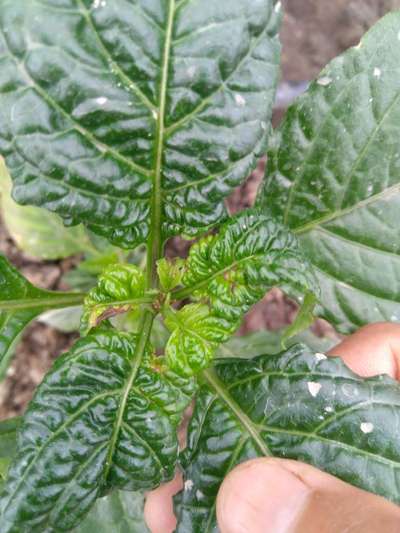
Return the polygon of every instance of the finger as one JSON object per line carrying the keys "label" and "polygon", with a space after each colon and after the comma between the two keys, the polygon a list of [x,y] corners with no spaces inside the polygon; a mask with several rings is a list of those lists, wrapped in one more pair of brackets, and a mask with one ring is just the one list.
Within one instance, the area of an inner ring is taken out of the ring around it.
{"label": "finger", "polygon": [[363,327],[354,334],[348,337],[336,347],[331,350],[330,354],[340,356],[353,371],[362,376],[371,376],[379,374],[387,374],[396,379],[400,379],[400,325],[388,323],[378,323]]}
{"label": "finger", "polygon": [[144,511],[145,520],[151,532],[152,533],[172,533],[176,526],[176,518],[173,509],[173,496],[181,490],[183,485],[181,474],[179,472],[171,482],[165,484],[148,494],[146,499]]}
{"label": "finger", "polygon": [[239,466],[230,473],[222,484],[217,501],[217,517],[221,533],[342,533],[346,531],[359,533],[400,533],[400,508],[384,499],[347,484],[306,464],[288,460],[262,458],[250,461]]}

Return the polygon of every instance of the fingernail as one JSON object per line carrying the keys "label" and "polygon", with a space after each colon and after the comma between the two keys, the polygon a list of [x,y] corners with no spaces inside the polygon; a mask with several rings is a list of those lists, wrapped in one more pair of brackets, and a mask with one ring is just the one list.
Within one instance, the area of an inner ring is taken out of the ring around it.
{"label": "fingernail", "polygon": [[307,499],[310,495],[310,489],[296,476],[281,466],[267,460],[259,460],[242,466],[233,471],[224,482],[218,498],[217,515],[221,533],[287,533],[293,530],[294,525],[301,516],[307,504]]}

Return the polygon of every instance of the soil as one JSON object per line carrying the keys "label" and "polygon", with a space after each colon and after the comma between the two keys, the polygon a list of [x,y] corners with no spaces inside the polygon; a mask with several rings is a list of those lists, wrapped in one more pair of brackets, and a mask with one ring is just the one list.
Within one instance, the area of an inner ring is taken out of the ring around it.
{"label": "soil", "polygon": [[[283,81],[306,81],[314,78],[327,62],[348,47],[357,43],[363,33],[381,16],[390,10],[400,8],[400,0],[282,0],[285,12],[282,34]],[[0,386],[0,419],[21,414],[32,396],[34,390],[56,357],[70,346],[77,335],[60,333],[36,321],[26,331],[16,350],[16,355],[5,380]],[[24,255],[16,248],[0,221],[0,249],[23,273],[33,283],[44,288],[63,290],[67,288],[61,280],[62,275],[76,264],[77,258],[60,261],[39,262]],[[246,318],[239,333],[243,334],[262,329],[276,330],[290,323],[296,313],[296,306],[277,290],[272,290],[253,310]],[[243,186],[232,195],[228,203],[230,211],[234,212],[252,205],[263,174],[264,164],[262,160],[258,167]],[[175,239],[169,244],[168,255],[185,255],[189,244]],[[314,330],[321,335],[332,328],[322,321],[317,321]],[[275,123],[280,119],[277,114]]]}

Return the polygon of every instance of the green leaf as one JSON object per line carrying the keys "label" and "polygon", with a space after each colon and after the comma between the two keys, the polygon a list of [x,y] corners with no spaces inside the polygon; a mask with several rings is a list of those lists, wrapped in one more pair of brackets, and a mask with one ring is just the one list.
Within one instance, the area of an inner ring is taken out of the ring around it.
{"label": "green leaf", "polygon": [[300,251],[297,240],[287,228],[254,208],[240,213],[224,224],[217,235],[208,236],[192,246],[187,261],[183,282],[184,288],[173,293],[176,300],[192,295],[196,298],[208,300],[215,315],[239,324],[240,320],[253,304],[262,298],[269,289],[276,286],[280,287],[292,296],[304,295],[311,291],[317,294],[318,288],[310,266]]}
{"label": "green leaf", "polygon": [[173,261],[163,258],[158,261],[157,266],[157,271],[160,282],[161,289],[165,292],[169,292],[180,284],[182,279],[184,262],[183,259],[177,258]]}
{"label": "green leaf", "polygon": [[279,130],[269,157],[266,182],[258,201],[268,212],[284,221],[298,236],[305,254],[315,267],[323,295],[320,315],[332,322],[342,333],[348,333],[367,323],[382,321],[400,321],[400,242],[399,238],[400,178],[400,152],[397,148],[397,139],[400,134],[400,48],[399,44],[400,12],[395,12],[386,16],[371,29],[357,46],[331,62],[305,95],[292,106]]}
{"label": "green leaf", "polygon": [[17,439],[17,432],[21,424],[21,418],[17,417],[1,421],[0,422],[0,491],[1,489],[6,477],[9,465],[15,452]]}
{"label": "green leaf", "polygon": [[38,317],[38,321],[62,332],[67,333],[75,332],[79,331],[83,309],[82,305],[63,309],[59,309],[47,311]]}
{"label": "green leaf", "polygon": [[11,189],[12,183],[2,159],[0,157],[0,185],[2,217],[8,232],[21,250],[33,257],[46,260],[64,258],[85,251],[90,243],[82,225],[73,228],[66,228],[58,216],[46,210],[35,207],[22,207],[15,203],[11,196]]}
{"label": "green leaf", "polygon": [[134,492],[118,491],[98,500],[89,514],[79,527],[74,530],[74,533],[150,533],[143,519],[144,495],[139,492]]}
{"label": "green leaf", "polygon": [[317,300],[314,294],[310,292],[305,295],[304,299],[295,319],[292,324],[287,327],[283,335],[282,340],[282,348],[286,348],[289,340],[295,336],[295,335],[304,331],[312,325],[315,320],[314,310],[317,303]]}
{"label": "green leaf", "polygon": [[208,533],[215,530],[215,502],[219,487],[228,472],[237,464],[257,456],[275,456],[300,460],[314,465],[350,483],[399,503],[400,461],[400,442],[398,438],[398,425],[400,417],[400,385],[385,375],[364,380],[351,372],[339,358],[327,358],[322,354],[312,352],[304,346],[298,345],[279,355],[258,357],[252,360],[222,360],[216,364],[215,370],[204,373],[204,383],[197,397],[195,412],[189,428],[188,446],[182,458],[185,475],[185,489],[178,500],[179,522],[177,533]]}
{"label": "green leaf", "polygon": [[37,533],[52,529],[66,531],[78,525],[98,497],[111,489],[140,490],[151,489],[173,477],[178,447],[177,430],[183,411],[189,403],[193,387],[192,383],[171,373],[159,373],[152,369],[150,347],[143,360],[135,358],[135,336],[109,331],[100,332],[81,340],[69,352],[58,359],[39,387],[26,413],[19,437],[17,455],[10,468],[5,490],[0,503],[1,514],[0,533],[15,533],[27,530]]}
{"label": "green leaf", "polygon": [[97,286],[91,290],[85,298],[84,307],[84,311],[81,322],[81,330],[85,334],[92,328],[96,326],[103,320],[117,314],[127,312],[135,305],[143,303],[151,303],[154,298],[145,299],[145,277],[143,271],[134,265],[128,264],[114,264],[106,268],[98,280]]}
{"label": "green leaf", "polygon": [[[259,331],[242,336],[237,336],[233,337],[219,347],[215,357],[224,358],[240,357],[249,358],[265,354],[276,354],[282,351],[283,338],[287,330],[283,329],[276,331],[268,331],[270,330]],[[334,335],[321,337],[317,337],[310,329],[299,333],[287,340],[288,347],[298,343],[304,343],[313,350],[317,352],[327,352],[340,342],[340,338]]]}
{"label": "green leaf", "polygon": [[0,255],[0,376],[3,375],[5,370],[9,363],[12,352],[14,342],[28,323],[46,310],[73,306],[83,302],[83,296],[77,293],[57,292],[46,291],[35,287],[31,284],[8,262],[4,256]]}
{"label": "green leaf", "polygon": [[131,248],[148,239],[152,219],[152,245],[158,248],[161,225],[165,235],[180,233],[195,235],[225,217],[224,199],[249,173],[266,147],[278,74],[280,47],[277,35],[281,17],[278,0],[222,0],[218,2],[175,0],[114,0],[110,2],[94,2],[90,0],[46,0],[27,2],[23,0],[0,0],[0,152],[4,155],[14,183],[13,195],[18,203],[37,205],[58,213],[67,224],[82,223],[121,246]]}
{"label": "green leaf", "polygon": [[207,305],[199,304],[190,304],[175,312],[170,309],[165,319],[166,325],[172,332],[165,349],[167,366],[180,375],[192,375],[209,366],[215,354],[218,345],[227,341],[234,331],[235,326],[223,318],[214,316]]}

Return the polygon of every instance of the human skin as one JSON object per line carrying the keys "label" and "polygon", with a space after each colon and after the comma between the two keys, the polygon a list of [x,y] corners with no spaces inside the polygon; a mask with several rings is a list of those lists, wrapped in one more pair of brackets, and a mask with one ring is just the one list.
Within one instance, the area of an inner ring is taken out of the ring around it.
{"label": "human skin", "polygon": [[[259,458],[239,465],[226,477],[219,491],[217,502],[217,518],[220,533],[400,533],[400,507],[384,499],[350,485],[309,465],[295,461],[271,458]],[[400,381],[400,325],[381,323],[367,326],[346,339],[331,351],[330,355],[340,356],[353,371],[364,377],[385,373]],[[152,533],[173,533],[176,523],[171,498],[182,488],[182,478],[178,473],[173,481],[150,493],[147,497],[145,508],[145,518]]]}

